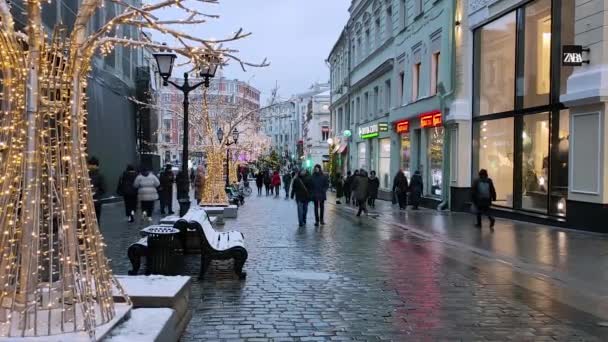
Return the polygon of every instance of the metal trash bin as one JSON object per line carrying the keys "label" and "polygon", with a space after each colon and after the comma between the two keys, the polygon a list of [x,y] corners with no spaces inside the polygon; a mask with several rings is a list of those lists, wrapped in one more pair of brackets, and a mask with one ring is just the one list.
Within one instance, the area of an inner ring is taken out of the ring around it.
{"label": "metal trash bin", "polygon": [[179,274],[181,256],[180,258],[181,243],[179,234],[180,230],[167,226],[151,226],[141,230],[147,237],[148,253],[146,264],[146,274],[173,275]]}

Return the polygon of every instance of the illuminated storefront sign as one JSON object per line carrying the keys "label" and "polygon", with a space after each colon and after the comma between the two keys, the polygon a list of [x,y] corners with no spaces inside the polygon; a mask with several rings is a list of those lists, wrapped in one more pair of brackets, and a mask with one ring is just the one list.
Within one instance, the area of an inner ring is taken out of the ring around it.
{"label": "illuminated storefront sign", "polygon": [[396,132],[399,133],[407,133],[409,132],[410,124],[408,120],[404,120],[406,121],[397,122],[395,128]]}
{"label": "illuminated storefront sign", "polygon": [[359,134],[360,138],[365,139],[376,137],[379,135],[379,129],[377,124],[375,124],[368,126],[359,128]]}
{"label": "illuminated storefront sign", "polygon": [[420,116],[420,124],[421,128],[433,127],[437,127],[442,125],[442,116],[441,112],[438,111],[435,111],[431,112],[425,113]]}
{"label": "illuminated storefront sign", "polygon": [[387,122],[383,122],[378,124],[379,132],[388,132],[389,130],[389,124]]}

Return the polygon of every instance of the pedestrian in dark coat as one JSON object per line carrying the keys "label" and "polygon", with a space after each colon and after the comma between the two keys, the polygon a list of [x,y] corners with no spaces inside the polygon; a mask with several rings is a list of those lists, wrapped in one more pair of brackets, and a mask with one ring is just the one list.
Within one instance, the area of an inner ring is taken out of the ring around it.
{"label": "pedestrian in dark coat", "polygon": [[396,196],[397,197],[400,209],[402,210],[406,209],[407,202],[408,181],[402,170],[399,170],[393,181],[393,191]]}
{"label": "pedestrian in dark coat", "polygon": [[324,218],[324,204],[327,198],[326,193],[329,187],[329,181],[328,176],[323,173],[321,166],[318,163],[314,168],[313,174],[311,178],[312,190],[312,194],[314,203],[315,217],[315,226],[325,225]]}
{"label": "pedestrian in dark coat", "polygon": [[266,192],[266,196],[269,196],[272,192],[272,186],[271,188],[272,178],[269,170],[265,170],[267,171],[264,171],[264,184]]}
{"label": "pedestrian in dark coat", "polygon": [[91,157],[88,161],[89,176],[93,195],[94,207],[96,215],[97,221],[99,224],[101,215],[102,207],[101,199],[102,199],[106,191],[105,186],[105,180],[99,169],[99,160],[95,157]]}
{"label": "pedestrian in dark coat", "polygon": [[296,198],[299,226],[302,227],[306,224],[306,220],[308,209],[308,205],[312,197],[311,191],[312,187],[311,181],[307,171],[303,168],[295,178],[294,178],[292,187],[291,188],[291,199]]}
{"label": "pedestrian in dark coat", "polygon": [[415,172],[411,179],[410,186],[410,202],[414,210],[418,210],[423,191],[423,180],[420,171],[415,171]]}
{"label": "pedestrian in dark coat", "polygon": [[346,179],[344,181],[344,191],[345,203],[350,204],[352,192],[352,188],[353,178],[351,171],[347,171]]}
{"label": "pedestrian in dark coat", "polygon": [[380,184],[379,180],[376,176],[376,172],[371,170],[370,175],[368,181],[368,203],[371,208],[375,208],[375,200],[376,200],[378,196],[378,192]]}
{"label": "pedestrian in dark coat", "polygon": [[290,194],[290,190],[291,184],[293,177],[294,176],[292,172],[286,172],[283,176],[282,180],[284,189],[285,191],[285,198],[288,199]]}
{"label": "pedestrian in dark coat", "polygon": [[357,197],[357,193],[356,195],[358,183],[357,180],[360,173],[360,170],[355,170],[352,177],[351,190],[351,201],[354,206],[358,206]]}
{"label": "pedestrian in dark coat", "polygon": [[162,171],[159,178],[160,184],[160,190],[159,194],[160,198],[160,205],[161,215],[165,215],[165,208],[167,209],[167,213],[170,215],[174,214],[172,209],[173,199],[173,185],[175,182],[175,176],[172,170],[172,166],[169,164],[167,164],[164,171]]}
{"label": "pedestrian in dark coat", "polygon": [[477,220],[476,227],[481,228],[482,215],[486,215],[490,221],[490,227],[492,231],[496,220],[488,213],[493,200],[496,201],[496,191],[492,179],[488,177],[488,172],[484,169],[479,170],[479,178],[474,181],[472,185],[471,192],[472,201],[476,208],[476,212]]}
{"label": "pedestrian in dark coat", "polygon": [[361,169],[354,178],[353,183],[356,190],[356,203],[358,204],[359,208],[357,215],[359,217],[363,211],[366,215],[368,215],[367,204],[367,200],[369,193],[369,182],[366,170]]}
{"label": "pedestrian in dark coat", "polygon": [[336,173],[335,181],[336,195],[336,204],[341,204],[340,198],[341,199],[344,195],[344,190],[345,186],[344,184],[344,180],[340,172]]}
{"label": "pedestrian in dark coat", "polygon": [[259,170],[255,177],[255,180],[258,192],[258,196],[261,196],[262,194],[262,189],[264,182],[264,174],[260,171]]}
{"label": "pedestrian in dark coat", "polygon": [[125,212],[128,222],[132,223],[134,220],[135,211],[137,210],[137,189],[133,186],[136,176],[137,178],[137,173],[134,167],[129,164],[126,169],[120,177],[119,180],[117,190],[117,194],[123,197]]}

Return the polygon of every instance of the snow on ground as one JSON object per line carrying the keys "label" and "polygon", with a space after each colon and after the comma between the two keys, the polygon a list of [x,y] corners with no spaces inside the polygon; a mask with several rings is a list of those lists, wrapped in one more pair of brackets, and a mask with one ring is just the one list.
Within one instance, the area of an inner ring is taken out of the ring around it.
{"label": "snow on ground", "polygon": [[171,322],[171,318],[175,311],[168,308],[143,308],[141,309],[135,309],[131,311],[131,318],[116,328],[112,330],[103,342],[149,342],[156,341],[161,335],[167,323]]}
{"label": "snow on ground", "polygon": [[[120,283],[128,296],[137,297],[174,297],[184,286],[190,279],[190,276],[171,276],[152,275],[148,276],[115,276]],[[118,295],[117,290],[115,288],[114,291],[115,295]]]}

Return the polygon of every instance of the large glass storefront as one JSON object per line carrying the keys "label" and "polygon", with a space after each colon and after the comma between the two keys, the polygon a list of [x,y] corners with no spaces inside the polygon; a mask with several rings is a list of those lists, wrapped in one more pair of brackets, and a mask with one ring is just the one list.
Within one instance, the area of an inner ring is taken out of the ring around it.
{"label": "large glass storefront", "polygon": [[438,127],[429,128],[427,134],[428,141],[427,152],[428,177],[427,184],[429,184],[429,195],[438,197],[442,195],[443,165],[443,156],[444,134],[444,127],[440,126]]}
{"label": "large glass storefront", "polygon": [[561,45],[571,44],[573,40],[574,0],[536,0],[505,14],[475,31],[475,74],[473,143],[474,169],[473,178],[479,169],[486,169],[493,180],[497,191],[497,206],[564,217],[568,183],[569,111],[559,103],[559,96],[566,91],[566,80],[572,71],[572,67],[562,67],[560,63]]}
{"label": "large glass storefront", "polygon": [[390,163],[391,143],[390,138],[386,138],[382,139],[379,139],[379,154],[378,171],[378,175],[380,182],[380,187],[383,189],[390,189],[392,180],[390,176]]}
{"label": "large glass storefront", "polygon": [[367,164],[367,142],[359,142],[358,145],[358,168],[361,169],[368,169]]}
{"label": "large glass storefront", "polygon": [[409,181],[411,178],[410,164],[411,162],[411,148],[410,133],[402,133],[401,135],[400,144],[401,148],[400,155],[400,169],[403,171]]}

